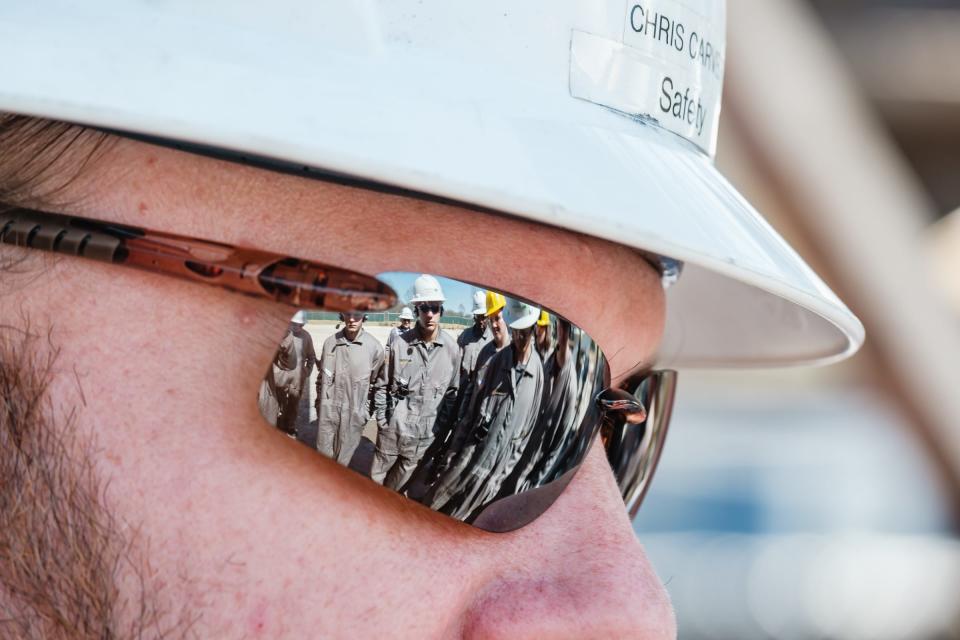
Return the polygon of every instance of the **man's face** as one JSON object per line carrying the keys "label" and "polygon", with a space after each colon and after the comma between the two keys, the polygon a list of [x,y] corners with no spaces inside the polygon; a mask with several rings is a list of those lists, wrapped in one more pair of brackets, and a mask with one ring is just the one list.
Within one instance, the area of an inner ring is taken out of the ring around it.
{"label": "man's face", "polygon": [[346,332],[352,335],[358,334],[363,323],[364,315],[365,314],[356,312],[345,312],[341,314]]}
{"label": "man's face", "polygon": [[514,329],[510,331],[511,337],[511,342],[516,349],[523,350],[530,346],[530,341],[533,335],[533,328],[528,328],[526,329]]}
{"label": "man's face", "polygon": [[417,321],[424,330],[429,333],[435,331],[439,326],[442,310],[442,302],[438,301],[426,301],[417,303],[416,307],[417,311]]}
{"label": "man's face", "polygon": [[[40,358],[60,350],[48,393],[62,410],[76,409],[72,432],[88,444],[108,509],[127,531],[137,531],[135,560],[160,617],[187,612],[197,637],[334,637],[485,638],[596,637],[667,638],[675,633],[669,603],[634,534],[603,452],[597,445],[555,503],[532,524],[508,534],[489,534],[448,519],[373,483],[269,427],[258,412],[257,389],[290,317],[288,306],[146,273],[65,257],[54,262],[32,258],[17,268],[29,268],[30,285],[0,289],[0,325],[22,327],[29,316],[34,333],[51,336],[35,347]],[[260,248],[369,273],[415,269],[518,292],[549,307],[589,332],[609,356],[613,385],[629,372],[652,361],[664,324],[664,298],[657,274],[631,249],[571,233],[446,205],[273,173],[120,139],[61,198],[63,212]],[[368,232],[414,216],[419,230],[398,243],[392,235]],[[532,254],[582,255],[592,259],[541,264],[524,258]],[[117,601],[138,597],[140,581],[121,580]],[[419,313],[420,323],[436,324],[440,313]],[[496,237],[500,251],[489,253],[489,238]]]}
{"label": "man's face", "polygon": [[537,342],[541,344],[545,343],[549,339],[550,325],[536,325],[535,329],[537,338]]}
{"label": "man's face", "polygon": [[477,313],[479,314],[474,314],[474,318],[475,326],[481,331],[485,328],[486,324],[486,319],[485,314],[481,313]]}
{"label": "man's face", "polygon": [[401,328],[406,329],[410,328],[412,321],[409,319],[401,319],[400,324]]}
{"label": "man's face", "polygon": [[496,311],[489,319],[492,333],[495,339],[500,343],[504,339],[508,330],[502,316],[502,311]]}

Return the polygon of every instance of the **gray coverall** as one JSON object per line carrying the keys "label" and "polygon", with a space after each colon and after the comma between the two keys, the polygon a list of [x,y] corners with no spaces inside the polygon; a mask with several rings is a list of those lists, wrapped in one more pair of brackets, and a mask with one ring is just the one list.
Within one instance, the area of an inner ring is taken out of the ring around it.
{"label": "gray coverall", "polygon": [[419,326],[415,326],[399,335],[387,351],[386,361],[377,380],[374,401],[378,427],[378,434],[371,476],[377,482],[399,491],[404,487],[438,432],[444,432],[453,416],[459,379],[459,348],[451,335],[441,329],[432,343],[426,343],[419,337]]}
{"label": "gray coverall", "polygon": [[392,344],[399,336],[405,330],[398,326],[396,326],[390,329],[387,341],[387,347],[391,346]]}
{"label": "gray coverall", "polygon": [[299,399],[299,392],[297,388],[300,383],[301,375],[297,360],[295,341],[289,330],[278,347],[273,360],[261,384],[258,396],[258,403],[260,411],[270,424],[282,429],[284,414],[289,404],[287,397],[291,391],[296,392]]}
{"label": "gray coverall", "polygon": [[464,443],[451,442],[451,450],[458,451],[449,469],[443,474],[429,498],[433,507],[458,518],[465,519],[477,512],[498,494],[502,483],[508,478],[521,457],[537,419],[543,392],[543,370],[539,355],[532,346],[526,365],[515,363],[515,348],[506,348],[497,353],[490,362],[477,391],[472,408],[457,429],[458,435],[466,433],[465,425],[472,428]]}
{"label": "gray coverall", "polygon": [[[483,346],[476,350],[475,356],[471,354],[473,370],[471,374],[465,376],[463,363],[461,358],[460,379],[460,386],[457,397],[456,416],[443,430],[437,433],[434,441],[423,455],[405,492],[408,497],[429,505],[432,498],[431,490],[437,479],[444,470],[444,465],[451,461],[450,451],[460,451],[467,437],[472,431],[472,422],[464,418],[469,412],[478,384],[482,379],[488,365],[498,350],[495,342],[491,339],[483,342]],[[503,348],[510,344],[508,338]]]}
{"label": "gray coverall", "polygon": [[369,416],[369,395],[371,384],[379,373],[384,361],[384,348],[373,336],[361,329],[353,341],[348,340],[342,330],[327,338],[324,342],[318,366],[316,407],[318,420],[317,450],[344,465],[348,465],[359,443],[365,425]]}
{"label": "gray coverall", "polygon": [[457,406],[457,418],[459,419],[468,408],[464,399],[472,384],[476,373],[478,357],[483,348],[492,341],[492,334],[488,326],[481,333],[475,325],[463,331],[457,339],[461,352],[460,376]]}
{"label": "gray coverall", "polygon": [[289,404],[286,410],[282,408],[279,426],[288,432],[295,432],[298,438],[302,438],[304,432],[308,430],[310,420],[308,384],[310,374],[316,362],[316,354],[312,336],[301,326],[293,325],[288,335],[292,337],[295,352],[300,371],[300,376],[295,388],[289,391],[287,399]]}
{"label": "gray coverall", "polygon": [[556,351],[552,352],[544,366],[545,379],[543,400],[540,415],[524,456],[510,483],[501,488],[505,495],[538,487],[554,479],[567,470],[558,467],[566,451],[565,445],[571,441],[571,434],[579,427],[578,382],[575,372],[574,356],[568,346],[564,365],[559,365]]}

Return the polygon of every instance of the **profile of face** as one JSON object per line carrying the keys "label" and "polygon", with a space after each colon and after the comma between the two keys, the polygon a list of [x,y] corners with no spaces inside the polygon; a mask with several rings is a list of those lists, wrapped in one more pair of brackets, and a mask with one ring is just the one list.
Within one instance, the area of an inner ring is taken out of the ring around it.
{"label": "profile of face", "polygon": [[484,330],[487,324],[487,320],[485,314],[481,313],[477,313],[473,315],[474,319],[474,325],[481,330]]}
{"label": "profile of face", "polygon": [[[33,549],[44,539],[47,551],[23,556],[37,565],[17,578],[57,579],[62,601],[18,600],[15,606],[38,625],[40,637],[126,636],[195,635],[199,637],[598,638],[670,638],[676,634],[670,604],[633,531],[619,490],[601,446],[585,443],[582,462],[553,503],[532,522],[507,534],[483,531],[348,469],[266,423],[257,404],[258,391],[288,326],[292,308],[270,300],[68,256],[57,260],[0,245],[0,280],[0,371],[19,371],[15,398],[43,409],[13,426],[0,418],[0,429],[27,434],[56,455],[57,478],[71,478],[59,501],[23,493],[37,515],[61,508],[57,518],[0,521],[3,543]],[[50,139],[37,147],[0,131],[0,181],[15,177],[25,158],[48,157],[47,179],[32,182],[31,207],[261,249],[370,274],[416,270],[474,283],[487,283],[536,301],[581,329],[603,350],[612,386],[653,362],[663,330],[665,300],[658,273],[637,252],[614,243],[458,206],[290,175],[101,134],[86,134],[62,154]],[[317,343],[314,375],[349,376],[349,370],[326,366],[322,345]],[[439,328],[440,311],[419,307],[416,320],[426,329]],[[348,346],[370,359],[387,357],[372,344]],[[0,182],[0,202],[28,199]],[[380,233],[415,219],[417,234]],[[490,393],[480,399],[494,416],[502,395]],[[494,336],[508,334],[499,313],[490,320]],[[4,482],[0,494],[42,484]],[[18,583],[21,593],[45,593],[43,584]],[[565,260],[529,261],[529,255],[574,256]],[[283,365],[277,375],[302,376],[297,367]],[[0,606],[11,591],[0,574]]]}

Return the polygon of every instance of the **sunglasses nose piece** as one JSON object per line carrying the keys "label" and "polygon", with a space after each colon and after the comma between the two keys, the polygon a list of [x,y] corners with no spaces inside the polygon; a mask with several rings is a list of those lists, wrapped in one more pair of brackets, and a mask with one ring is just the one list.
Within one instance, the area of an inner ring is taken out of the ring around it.
{"label": "sunglasses nose piece", "polygon": [[633,395],[623,390],[608,388],[599,394],[596,401],[605,422],[609,421],[613,426],[632,425],[642,425],[646,420],[647,412],[643,403]]}

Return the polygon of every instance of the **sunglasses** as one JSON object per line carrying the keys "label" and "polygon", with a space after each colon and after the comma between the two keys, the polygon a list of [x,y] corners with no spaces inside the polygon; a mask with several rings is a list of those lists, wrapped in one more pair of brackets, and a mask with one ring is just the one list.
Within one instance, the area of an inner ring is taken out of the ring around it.
{"label": "sunglasses", "polygon": [[415,305],[415,309],[420,313],[426,313],[439,314],[443,308],[443,305],[436,303],[419,303]]}
{"label": "sunglasses", "polygon": [[[508,334],[474,324],[471,299],[477,290],[494,292],[510,299],[515,296],[493,288],[437,277],[451,311],[429,335],[424,327],[398,328],[401,303],[394,291],[407,291],[420,274],[388,273],[373,277],[336,267],[262,251],[98,221],[26,209],[0,212],[0,243],[67,254],[173,276],[287,304],[303,311],[306,331],[286,331],[260,385],[258,403],[267,422],[341,464],[432,509],[488,531],[511,531],[541,516],[571,480],[599,435],[631,516],[637,511],[659,460],[673,405],[677,374],[671,371],[646,372],[610,389],[610,370],[600,349],[585,331],[550,310],[545,340],[512,343]],[[363,331],[352,337],[338,323],[340,313],[367,312]],[[441,305],[420,303],[415,308],[439,313]],[[539,308],[534,301],[515,298]]]}

